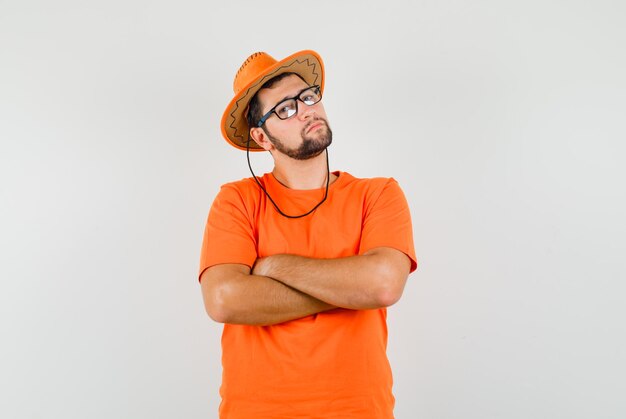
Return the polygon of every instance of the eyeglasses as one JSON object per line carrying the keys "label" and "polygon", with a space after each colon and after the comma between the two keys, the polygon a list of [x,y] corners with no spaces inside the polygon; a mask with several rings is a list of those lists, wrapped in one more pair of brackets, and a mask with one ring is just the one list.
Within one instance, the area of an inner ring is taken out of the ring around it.
{"label": "eyeglasses", "polygon": [[257,124],[257,127],[261,127],[272,114],[276,114],[280,120],[289,119],[298,113],[298,100],[309,106],[311,106],[319,102],[322,98],[320,86],[315,85],[306,88],[293,97],[292,98],[288,98],[280,102],[264,115]]}

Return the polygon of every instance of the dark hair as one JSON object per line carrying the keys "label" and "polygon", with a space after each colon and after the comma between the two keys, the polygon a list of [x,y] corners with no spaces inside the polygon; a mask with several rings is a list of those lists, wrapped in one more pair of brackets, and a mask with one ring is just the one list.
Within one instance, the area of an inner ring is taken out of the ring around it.
{"label": "dark hair", "polygon": [[261,104],[258,98],[258,92],[263,89],[268,88],[272,88],[276,83],[280,81],[284,78],[288,76],[294,75],[298,77],[306,83],[306,81],[299,74],[292,72],[286,72],[272,78],[263,84],[261,88],[255,94],[249,102],[248,108],[247,121],[249,129],[257,126],[258,122],[262,117],[261,111]]}

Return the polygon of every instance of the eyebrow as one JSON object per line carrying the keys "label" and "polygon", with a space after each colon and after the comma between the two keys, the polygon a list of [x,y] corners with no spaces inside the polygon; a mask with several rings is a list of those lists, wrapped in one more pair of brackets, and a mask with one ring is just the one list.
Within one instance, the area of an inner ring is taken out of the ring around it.
{"label": "eyebrow", "polygon": [[312,86],[308,86],[304,88],[299,90],[295,96],[294,95],[290,95],[286,96],[278,101],[277,104],[278,104],[285,100],[289,99],[293,99],[299,97],[299,95],[305,91]]}

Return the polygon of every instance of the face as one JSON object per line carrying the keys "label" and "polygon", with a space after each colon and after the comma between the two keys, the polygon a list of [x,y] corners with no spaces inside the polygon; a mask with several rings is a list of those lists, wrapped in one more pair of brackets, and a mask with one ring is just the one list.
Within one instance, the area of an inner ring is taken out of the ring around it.
{"label": "face", "polygon": [[[309,106],[298,100],[298,112],[290,118],[282,120],[274,114],[268,118],[262,128],[255,128],[251,131],[255,140],[263,145],[263,141],[267,140],[264,147],[272,152],[278,152],[296,160],[305,160],[317,156],[332,143],[332,132],[328,124],[323,106],[321,102]],[[284,99],[293,97],[309,86],[297,76],[293,75],[281,80],[271,88],[258,91],[258,96],[261,106],[263,115]]]}

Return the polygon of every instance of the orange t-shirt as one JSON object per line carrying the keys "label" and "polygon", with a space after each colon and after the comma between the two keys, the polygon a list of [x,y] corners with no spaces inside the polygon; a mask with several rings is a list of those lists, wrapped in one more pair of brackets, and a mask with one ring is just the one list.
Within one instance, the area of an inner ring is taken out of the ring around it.
{"label": "orange t-shirt", "polygon": [[[351,310],[339,308],[268,327],[224,324],[222,339],[222,376],[220,417],[229,419],[294,418],[393,418],[392,374],[386,354],[387,338],[386,309],[366,310]],[[201,256],[200,274],[207,268],[216,264],[235,263],[252,266],[257,258],[278,254],[293,254],[316,258],[337,258],[362,254],[373,248],[384,246],[401,250],[411,259],[411,273],[416,267],[410,215],[406,200],[397,182],[389,178],[358,179],[345,172],[335,172],[339,178],[330,186],[327,200],[308,217],[289,219],[279,214],[252,178],[224,185],[213,203],[207,222]],[[294,190],[284,187],[269,173],[258,179],[283,212],[290,215],[306,213],[322,199],[325,188],[313,190]]]}

